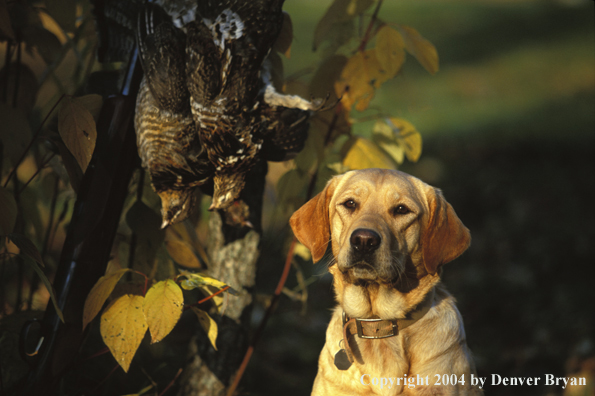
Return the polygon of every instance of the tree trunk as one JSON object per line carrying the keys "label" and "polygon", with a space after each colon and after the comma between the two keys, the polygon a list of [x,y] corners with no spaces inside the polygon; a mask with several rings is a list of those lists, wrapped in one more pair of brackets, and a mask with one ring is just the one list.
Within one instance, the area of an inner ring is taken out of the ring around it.
{"label": "tree trunk", "polygon": [[209,239],[207,249],[211,266],[208,270],[209,275],[230,285],[239,292],[239,296],[229,296],[225,311],[218,321],[217,352],[211,345],[201,328],[189,345],[189,361],[182,376],[179,396],[217,396],[224,395],[226,389],[241,363],[249,342],[249,325],[252,301],[252,289],[255,283],[256,265],[259,254],[258,247],[261,235],[261,222],[262,202],[267,166],[264,161],[254,167],[248,176],[245,189],[240,198],[249,208],[248,219],[254,228],[230,225],[226,220],[227,213],[222,211],[212,213],[209,222]]}

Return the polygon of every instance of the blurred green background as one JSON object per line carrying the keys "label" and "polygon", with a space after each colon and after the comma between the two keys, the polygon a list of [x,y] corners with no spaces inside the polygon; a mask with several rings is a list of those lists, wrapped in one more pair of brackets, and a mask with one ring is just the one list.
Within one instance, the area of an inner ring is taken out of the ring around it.
{"label": "blurred green background", "polygon": [[[440,188],[472,233],[473,243],[468,252],[445,268],[444,282],[457,299],[480,376],[542,376],[546,374],[592,376],[595,363],[594,313],[595,213],[595,38],[593,1],[514,1],[386,0],[379,14],[382,20],[412,26],[436,46],[440,57],[440,71],[432,77],[410,55],[400,75],[380,88],[371,107],[412,122],[422,134],[424,147],[421,159],[416,164],[406,163],[400,168]],[[256,395],[304,395],[310,392],[333,303],[331,280],[324,262],[313,266],[300,260],[299,271],[310,283],[307,305],[284,296],[261,341],[241,385],[242,393]],[[315,25],[331,2],[327,0],[287,0],[285,8],[294,22],[294,39],[290,59],[285,61],[285,75],[290,76],[318,63],[322,57],[311,50]],[[287,246],[277,229],[265,231],[256,290],[263,295],[272,293],[280,274]],[[565,392],[559,387],[511,387],[495,386],[485,389],[488,395],[557,395]],[[369,134],[373,123],[356,124],[357,133]],[[296,288],[298,272],[292,271],[287,287]],[[254,324],[262,318],[262,308],[255,307]],[[592,394],[593,389],[581,388],[577,394]]]}

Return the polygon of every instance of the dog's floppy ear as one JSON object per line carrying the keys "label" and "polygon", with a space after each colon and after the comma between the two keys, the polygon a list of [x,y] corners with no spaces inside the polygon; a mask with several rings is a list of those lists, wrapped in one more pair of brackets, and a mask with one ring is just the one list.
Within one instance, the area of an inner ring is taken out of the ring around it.
{"label": "dog's floppy ear", "polygon": [[439,266],[453,260],[459,256],[469,247],[471,240],[470,232],[462,223],[451,206],[444,198],[440,190],[435,188],[430,188],[427,195],[430,212],[428,222],[424,233],[422,237],[422,252],[425,267],[428,273],[435,274]]}
{"label": "dog's floppy ear", "polygon": [[328,182],[325,189],[297,210],[290,218],[290,225],[297,239],[309,249],[312,254],[313,262],[319,261],[325,254],[330,238],[329,205],[339,178],[335,177]]}

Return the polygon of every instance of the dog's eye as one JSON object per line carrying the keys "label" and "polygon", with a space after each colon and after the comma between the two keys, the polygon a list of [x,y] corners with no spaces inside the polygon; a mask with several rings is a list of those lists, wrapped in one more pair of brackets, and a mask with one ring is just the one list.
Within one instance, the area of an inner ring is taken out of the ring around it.
{"label": "dog's eye", "polygon": [[401,204],[401,205],[396,206],[392,211],[393,215],[402,215],[407,214],[411,212],[409,208],[406,206]]}
{"label": "dog's eye", "polygon": [[348,209],[352,210],[356,208],[357,207],[357,203],[354,200],[350,199],[346,201],[345,201],[342,205],[346,207]]}

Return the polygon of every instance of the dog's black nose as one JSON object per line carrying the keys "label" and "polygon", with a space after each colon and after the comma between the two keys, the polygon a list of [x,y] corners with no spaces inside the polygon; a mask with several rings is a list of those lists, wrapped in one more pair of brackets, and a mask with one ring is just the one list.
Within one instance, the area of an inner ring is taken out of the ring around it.
{"label": "dog's black nose", "polygon": [[357,229],[351,234],[350,241],[351,245],[356,252],[364,254],[372,252],[378,248],[381,242],[381,238],[379,234],[372,230],[368,229]]}

